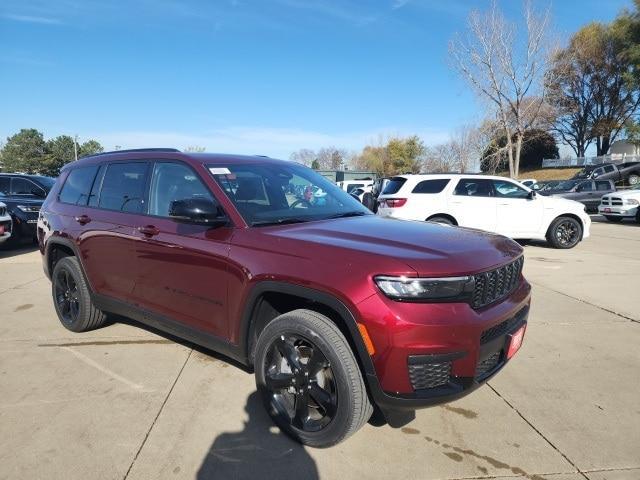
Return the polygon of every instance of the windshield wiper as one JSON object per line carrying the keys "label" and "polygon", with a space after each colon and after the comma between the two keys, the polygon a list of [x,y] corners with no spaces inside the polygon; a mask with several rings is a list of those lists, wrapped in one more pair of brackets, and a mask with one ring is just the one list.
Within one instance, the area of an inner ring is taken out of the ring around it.
{"label": "windshield wiper", "polygon": [[362,211],[348,211],[350,212],[345,212],[332,215],[324,218],[325,219],[345,218],[350,217],[354,217],[367,215],[367,213]]}
{"label": "windshield wiper", "polygon": [[252,223],[252,226],[259,226],[280,225],[300,223],[304,223],[310,221],[310,219],[297,217],[289,217],[287,218],[283,218],[271,220],[257,221]]}

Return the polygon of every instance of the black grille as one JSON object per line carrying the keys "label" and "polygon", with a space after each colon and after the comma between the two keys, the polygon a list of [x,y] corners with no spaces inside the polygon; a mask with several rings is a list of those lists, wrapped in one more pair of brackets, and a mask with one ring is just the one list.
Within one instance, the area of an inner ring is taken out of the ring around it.
{"label": "black grille", "polygon": [[474,275],[475,284],[472,299],[472,307],[477,309],[486,306],[499,300],[507,296],[516,288],[522,269],[524,259],[521,257],[511,263],[490,271]]}
{"label": "black grille", "polygon": [[451,371],[451,362],[447,361],[448,362],[434,363],[430,363],[409,365],[409,375],[412,386],[414,390],[433,388],[448,384]]}
{"label": "black grille", "polygon": [[488,356],[480,361],[479,362],[476,369],[476,379],[480,380],[497,367],[500,362],[500,358],[502,353],[502,350],[493,353]]}
{"label": "black grille", "polygon": [[518,314],[511,318],[506,320],[501,323],[490,328],[482,332],[480,342],[482,344],[488,343],[492,340],[512,331],[516,325],[522,322],[524,317],[526,317],[528,311],[528,307],[524,307]]}

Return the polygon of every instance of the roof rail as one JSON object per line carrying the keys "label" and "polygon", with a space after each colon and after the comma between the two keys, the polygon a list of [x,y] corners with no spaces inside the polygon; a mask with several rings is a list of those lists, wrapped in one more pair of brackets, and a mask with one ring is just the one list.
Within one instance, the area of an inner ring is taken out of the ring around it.
{"label": "roof rail", "polygon": [[169,153],[174,152],[180,152],[180,150],[175,148],[137,148],[139,149],[134,149],[114,150],[110,151],[102,152],[81,157],[82,158],[92,157],[97,156],[109,154],[124,153],[131,153],[154,152],[165,152]]}

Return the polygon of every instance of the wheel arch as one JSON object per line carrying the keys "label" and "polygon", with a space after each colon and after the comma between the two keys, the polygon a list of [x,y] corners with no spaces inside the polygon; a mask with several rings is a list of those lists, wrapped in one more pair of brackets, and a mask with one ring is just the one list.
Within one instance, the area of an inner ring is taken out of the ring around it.
{"label": "wheel arch", "polygon": [[347,306],[339,299],[328,293],[310,288],[278,281],[263,281],[254,286],[245,305],[241,320],[239,341],[246,353],[249,365],[253,366],[254,354],[256,341],[263,328],[274,318],[284,313],[300,308],[308,309],[325,315],[335,323],[344,335],[353,350],[364,378],[375,375],[375,371],[372,360],[367,351],[359,331],[355,316]]}
{"label": "wheel arch", "polygon": [[441,217],[449,219],[453,224],[453,225],[457,226],[459,225],[456,219],[452,215],[444,213],[437,213],[429,216],[426,220],[426,221],[430,221],[432,219],[437,217]]}

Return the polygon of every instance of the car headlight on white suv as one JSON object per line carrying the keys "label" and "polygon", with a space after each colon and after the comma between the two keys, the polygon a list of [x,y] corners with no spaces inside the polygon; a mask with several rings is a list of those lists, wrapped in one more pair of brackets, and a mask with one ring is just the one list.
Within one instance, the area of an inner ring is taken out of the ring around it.
{"label": "car headlight on white suv", "polygon": [[625,203],[629,205],[639,205],[640,203],[637,199],[636,199],[629,198],[625,200]]}

